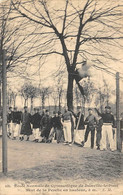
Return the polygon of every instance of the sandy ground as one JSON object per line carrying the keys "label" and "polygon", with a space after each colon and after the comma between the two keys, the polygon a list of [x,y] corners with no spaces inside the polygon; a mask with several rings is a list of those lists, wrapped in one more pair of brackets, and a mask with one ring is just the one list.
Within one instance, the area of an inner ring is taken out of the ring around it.
{"label": "sandy ground", "polygon": [[[61,192],[59,185],[58,188],[57,193],[49,189],[49,191],[45,190],[44,184],[49,184],[51,189],[51,184],[66,184],[70,185],[72,184],[77,185],[74,189],[80,185],[84,185],[79,187],[80,191],[76,189],[76,191],[70,191],[71,187],[66,193],[78,194],[82,192],[86,194],[88,193],[83,191],[86,189],[90,189],[91,191],[89,194],[100,194],[104,190],[108,194],[116,194],[115,190],[118,192],[117,195],[123,194],[123,189],[121,189],[123,177],[123,154],[116,151],[115,152],[105,151],[99,151],[95,149],[91,149],[87,147],[82,148],[72,144],[72,147],[61,144],[54,143],[50,144],[42,143],[35,143],[31,141],[25,141],[21,142],[18,140],[12,140],[8,139],[8,172],[7,177],[4,177],[2,173],[2,154],[0,154],[0,183],[1,181],[0,193],[1,195],[8,194],[44,194],[63,194],[63,187]],[[39,188],[39,192],[36,191],[37,189],[31,187],[31,190],[34,189],[34,191],[27,191],[27,184],[40,184]],[[106,187],[103,189],[104,185],[116,185],[112,190],[112,186],[108,186],[110,189]],[[98,187],[98,191],[92,192],[92,188],[95,183],[94,190]],[[0,147],[2,147],[2,140],[0,137]],[[15,185],[21,184],[25,185],[16,187]],[[10,185],[10,188],[5,185]],[[67,191],[68,186],[65,188]],[[86,185],[91,185],[86,187]],[[96,185],[101,185],[100,187]],[[53,188],[56,189],[56,186]]]}

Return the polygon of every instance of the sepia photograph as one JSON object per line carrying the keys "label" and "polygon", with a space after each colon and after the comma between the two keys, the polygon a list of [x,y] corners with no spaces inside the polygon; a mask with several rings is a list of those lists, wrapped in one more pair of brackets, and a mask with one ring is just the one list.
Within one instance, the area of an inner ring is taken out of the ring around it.
{"label": "sepia photograph", "polygon": [[123,195],[123,56],[123,0],[14,0],[0,0],[0,195],[110,195]]}

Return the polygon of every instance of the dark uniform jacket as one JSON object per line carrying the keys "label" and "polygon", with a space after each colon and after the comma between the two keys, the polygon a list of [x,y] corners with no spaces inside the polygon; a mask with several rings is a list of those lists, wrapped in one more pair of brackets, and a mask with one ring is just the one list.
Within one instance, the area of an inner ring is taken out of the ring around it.
{"label": "dark uniform jacket", "polygon": [[59,116],[55,116],[53,122],[53,127],[59,129],[59,130],[62,129],[63,126],[61,122],[61,118]]}
{"label": "dark uniform jacket", "polygon": [[22,124],[21,129],[21,133],[19,134],[30,135],[32,134],[31,123],[31,114],[27,112],[24,112],[23,114],[22,112],[21,119]]}
{"label": "dark uniform jacket", "polygon": [[55,128],[55,120],[56,116],[53,116],[51,119],[51,126]]}
{"label": "dark uniform jacket", "polygon": [[98,115],[102,117],[103,123],[112,123],[112,125],[115,129],[115,122],[113,114],[109,113],[100,113],[96,108],[96,110],[98,114]]}
{"label": "dark uniform jacket", "polygon": [[85,124],[87,125],[87,129],[94,130],[95,130],[95,126],[97,122],[97,121],[96,117],[92,114],[91,115],[87,115],[89,116],[85,119]]}
{"label": "dark uniform jacket", "polygon": [[34,113],[36,114],[32,115],[31,120],[31,122],[33,126],[33,128],[40,128],[41,119],[41,115],[38,113]]}
{"label": "dark uniform jacket", "polygon": [[15,111],[17,112],[13,112],[13,123],[20,124],[21,120],[21,115],[23,114],[19,111]]}
{"label": "dark uniform jacket", "polygon": [[48,115],[44,115],[42,118],[41,122],[42,128],[44,128],[51,129],[52,125],[51,121],[51,117]]}
{"label": "dark uniform jacket", "polygon": [[68,120],[70,120],[72,123],[72,112],[68,111],[66,111],[63,115],[63,121]]}
{"label": "dark uniform jacket", "polygon": [[12,112],[8,112],[7,117],[7,122],[9,123],[13,122],[13,110]]}

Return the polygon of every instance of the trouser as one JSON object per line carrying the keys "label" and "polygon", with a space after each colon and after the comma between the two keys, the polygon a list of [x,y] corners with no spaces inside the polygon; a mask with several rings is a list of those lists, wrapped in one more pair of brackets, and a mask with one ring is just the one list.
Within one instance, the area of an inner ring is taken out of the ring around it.
{"label": "trouser", "polygon": [[103,124],[102,129],[102,134],[101,145],[101,149],[106,149],[107,148],[107,144],[106,139],[108,138],[109,143],[110,145],[110,149],[114,150],[114,142],[113,138],[112,125],[110,124]]}
{"label": "trouser", "polygon": [[102,135],[101,129],[99,130],[97,130],[96,135],[96,146],[100,147],[100,143]]}
{"label": "trouser", "polygon": [[11,136],[12,136],[13,132],[13,129],[14,123],[10,122],[9,124],[8,122],[7,131],[8,135]]}
{"label": "trouser", "polygon": [[13,131],[13,123],[11,122],[12,123],[8,123],[8,126],[7,131],[10,133],[14,132]]}
{"label": "trouser", "polygon": [[40,131],[39,128],[33,128],[33,133],[34,139],[37,139],[35,140],[39,139],[40,135]]}
{"label": "trouser", "polygon": [[52,141],[52,140],[55,136],[56,129],[53,127],[50,131],[49,138],[48,139]]}
{"label": "trouser", "polygon": [[65,141],[70,143],[71,142],[72,142],[71,127],[71,121],[64,121],[63,125],[64,137]]}
{"label": "trouser", "polygon": [[86,128],[85,136],[84,141],[85,142],[87,142],[88,138],[89,132],[91,132],[91,148],[95,147],[94,146],[94,139],[95,133],[95,129]]}
{"label": "trouser", "polygon": [[61,141],[62,131],[61,129],[56,128],[56,135],[57,143],[59,143]]}
{"label": "trouser", "polygon": [[20,124],[16,124],[14,123],[13,133],[13,137],[18,137],[20,132]]}
{"label": "trouser", "polygon": [[74,139],[75,143],[81,144],[81,143],[84,138],[85,133],[85,129],[81,129],[83,130],[74,130]]}
{"label": "trouser", "polygon": [[45,135],[46,141],[49,137],[50,131],[52,129],[46,129],[45,131]]}
{"label": "trouser", "polygon": [[43,127],[41,134],[41,137],[43,137],[43,139],[47,140],[48,139],[50,134],[51,128]]}

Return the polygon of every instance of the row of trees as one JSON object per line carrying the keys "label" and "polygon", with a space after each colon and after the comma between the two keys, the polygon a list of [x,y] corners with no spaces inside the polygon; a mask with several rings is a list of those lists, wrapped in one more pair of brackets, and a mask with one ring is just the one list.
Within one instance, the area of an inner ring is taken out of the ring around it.
{"label": "row of trees", "polygon": [[46,99],[52,99],[54,106],[55,104],[55,110],[58,105],[59,109],[60,110],[61,110],[61,106],[64,94],[65,94],[64,85],[64,81],[63,76],[64,78],[64,72],[61,72],[63,73],[57,75],[55,74],[53,78],[54,78],[54,83],[52,87],[50,86],[42,86],[41,83],[41,79],[38,86],[31,82],[28,81],[30,80],[25,81],[23,85],[17,89],[18,88],[13,88],[12,90],[12,85],[11,83],[8,87],[8,105],[14,105],[12,106],[16,107],[16,100],[17,96],[21,96],[24,100],[24,106],[28,106],[28,101],[30,98],[31,102],[31,112],[33,108],[33,100],[36,98],[40,98],[41,101],[40,104],[42,107],[42,109],[46,107],[45,106]]}
{"label": "row of trees", "polygon": [[[52,100],[53,104],[51,105],[54,105],[56,111],[57,106],[61,112],[62,105],[66,106],[65,105],[66,99],[66,92],[64,89],[63,85],[60,83],[58,83],[58,84],[55,89],[51,87],[43,87],[41,88],[33,86],[32,83],[27,83],[23,85],[22,86],[20,90],[15,92],[10,89],[8,91],[8,104],[9,106],[12,105],[15,107],[17,106],[16,101],[17,96],[21,96],[23,98],[24,102],[24,106],[28,106],[28,100],[32,101],[31,102],[31,113],[33,109],[33,103],[34,99],[38,98],[41,100],[39,106],[41,105],[43,110],[43,108],[45,108],[47,98],[48,99]],[[101,111],[103,111],[103,107],[106,103],[108,106],[110,98],[112,98],[114,95],[114,90],[108,89],[107,86],[106,82],[104,80],[104,84],[103,88],[97,88],[93,82],[89,79],[85,79],[87,80],[83,80],[84,97],[82,94],[81,94],[77,86],[77,84],[74,88],[74,94],[73,92],[74,97],[73,101],[75,104],[74,108],[78,107],[79,106],[83,108],[83,111],[85,111],[85,107],[88,105],[89,106],[97,106],[101,108]],[[59,82],[59,78],[58,81]]]}
{"label": "row of trees", "polygon": [[63,89],[59,90],[59,89],[54,91],[54,89],[50,87],[45,87],[39,88],[34,86],[30,83],[31,84],[25,83],[22,87],[18,92],[14,92],[10,89],[8,89],[8,104],[9,106],[12,105],[15,107],[17,106],[16,100],[17,98],[17,96],[21,96],[24,100],[24,106],[28,106],[28,102],[30,99],[31,103],[31,112],[33,109],[33,102],[35,98],[40,98],[41,102],[40,104],[42,107],[43,110],[45,107],[46,99],[52,99],[55,106],[55,110],[58,105],[60,111],[61,109],[61,104],[63,96],[64,92],[63,94],[64,90]]}

